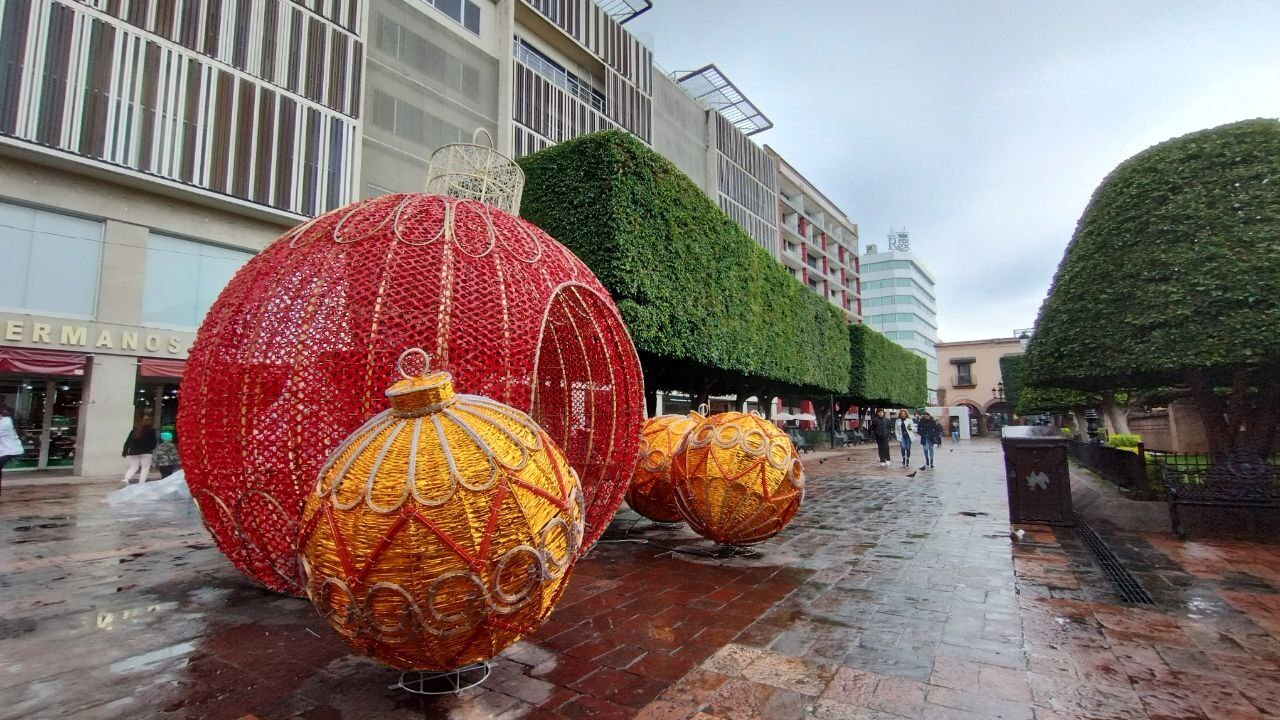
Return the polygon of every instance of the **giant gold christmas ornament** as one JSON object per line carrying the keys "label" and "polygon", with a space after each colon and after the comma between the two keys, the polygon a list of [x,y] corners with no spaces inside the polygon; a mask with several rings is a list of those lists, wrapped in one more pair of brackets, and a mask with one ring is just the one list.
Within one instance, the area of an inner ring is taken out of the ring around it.
{"label": "giant gold christmas ornament", "polygon": [[716,542],[735,545],[748,545],[764,541],[776,535],[795,515],[803,498],[804,486],[803,468],[795,448],[786,434],[758,415],[729,412],[712,416],[695,425],[676,452],[672,462],[671,473],[677,510],[696,533]]}
{"label": "giant gold christmas ornament", "polygon": [[691,412],[687,416],[670,414],[653,417],[646,422],[641,435],[640,455],[636,471],[626,496],[627,504],[639,514],[654,521],[669,523],[680,522],[682,518],[676,504],[672,486],[670,472],[673,455],[680,444],[694,427],[706,418],[699,413]]}
{"label": "giant gold christmas ornament", "polygon": [[218,546],[238,569],[273,590],[301,595],[296,539],[303,502],[320,468],[339,443],[367,419],[388,406],[382,391],[394,380],[394,361],[406,346],[424,347],[451,371],[458,392],[486,396],[530,415],[554,440],[581,478],[587,514],[584,550],[604,531],[621,503],[633,471],[644,414],[643,378],[636,352],[609,292],[571,251],[517,214],[522,172],[511,160],[479,144],[446,146],[433,155],[427,193],[393,194],[331,210],[289,231],[239,269],[208,312],[191,349],[183,381],[178,427],[186,476],[204,522]]}
{"label": "giant gold christmas ornament", "polygon": [[338,446],[325,464],[303,510],[299,543],[305,591],[327,621],[355,649],[393,667],[410,670],[446,671],[488,659],[544,622],[564,588],[583,536],[583,498],[578,478],[557,446],[527,415],[484,397],[454,394],[449,373],[424,372],[404,378],[386,391],[393,408],[373,417]]}

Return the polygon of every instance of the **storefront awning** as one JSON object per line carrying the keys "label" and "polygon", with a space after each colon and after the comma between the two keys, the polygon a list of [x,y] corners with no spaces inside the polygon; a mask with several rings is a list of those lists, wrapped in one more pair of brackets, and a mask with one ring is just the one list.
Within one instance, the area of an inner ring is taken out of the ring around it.
{"label": "storefront awning", "polygon": [[175,360],[151,358],[139,358],[139,376],[150,378],[182,378],[185,368],[185,360]]}
{"label": "storefront awning", "polygon": [[83,376],[87,357],[85,353],[14,348],[0,348],[0,372],[13,373],[26,373],[44,375]]}

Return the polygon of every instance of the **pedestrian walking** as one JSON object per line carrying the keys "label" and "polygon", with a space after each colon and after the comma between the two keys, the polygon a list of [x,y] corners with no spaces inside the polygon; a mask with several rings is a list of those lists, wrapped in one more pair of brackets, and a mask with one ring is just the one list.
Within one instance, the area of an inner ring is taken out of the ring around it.
{"label": "pedestrian walking", "polygon": [[903,466],[909,466],[912,446],[912,439],[917,430],[915,424],[911,419],[906,409],[899,411],[897,419],[893,423],[893,433],[898,442]]}
{"label": "pedestrian walking", "polygon": [[180,468],[180,464],[177,446],[174,442],[174,435],[168,431],[161,431],[160,436],[160,441],[154,452],[152,461],[160,470],[161,479],[167,477],[175,472]]}
{"label": "pedestrian walking", "polygon": [[890,465],[890,457],[889,440],[893,434],[892,422],[886,415],[885,410],[879,409],[871,423],[871,431],[877,445],[880,466],[886,466]]}
{"label": "pedestrian walking", "polygon": [[943,432],[941,424],[934,419],[929,413],[924,412],[917,429],[923,451],[925,463],[920,469],[930,469],[934,468],[935,447],[941,445]]}
{"label": "pedestrian walking", "polygon": [[25,451],[16,430],[12,417],[12,411],[7,405],[0,405],[0,489],[2,489],[2,475],[4,466],[10,461],[23,455]]}
{"label": "pedestrian walking", "polygon": [[125,440],[122,453],[128,464],[122,483],[129,484],[131,476],[137,471],[139,484],[146,482],[149,474],[154,452],[158,443],[157,434],[149,421],[144,420],[133,428]]}

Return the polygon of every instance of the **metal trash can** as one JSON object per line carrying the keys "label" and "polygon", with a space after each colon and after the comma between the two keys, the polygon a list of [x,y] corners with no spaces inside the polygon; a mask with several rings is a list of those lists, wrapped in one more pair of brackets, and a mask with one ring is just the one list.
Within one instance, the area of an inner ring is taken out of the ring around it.
{"label": "metal trash can", "polygon": [[1010,523],[1038,523],[1054,525],[1074,525],[1069,472],[1067,459],[1069,440],[1058,428],[1043,426],[1005,426],[1001,434],[1006,470],[1006,482],[1010,519]]}

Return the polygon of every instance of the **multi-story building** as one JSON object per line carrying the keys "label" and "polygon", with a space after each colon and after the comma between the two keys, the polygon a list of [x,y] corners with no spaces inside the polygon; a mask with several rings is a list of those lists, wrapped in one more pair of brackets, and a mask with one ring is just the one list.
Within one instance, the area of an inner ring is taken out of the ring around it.
{"label": "multi-story building", "polygon": [[287,227],[354,199],[364,52],[361,38],[364,8],[360,1],[220,0],[36,0],[0,3],[0,268],[0,402],[11,407],[27,453],[8,468],[67,466],[87,475],[120,471],[120,446],[136,418],[146,415],[163,425],[173,423],[183,359],[204,312],[236,269]]}
{"label": "multi-story building", "polygon": [[857,226],[833,203],[788,163],[771,151],[779,168],[779,198],[781,242],[777,256],[799,281],[844,311],[848,319],[855,322],[862,317],[862,305],[860,288]]}
{"label": "multi-story building", "polygon": [[[81,475],[118,472],[118,448],[132,425],[145,417],[164,427],[174,421],[185,355],[204,313],[234,271],[290,225],[362,197],[422,189],[431,152],[485,129],[499,149],[519,156],[587,132],[620,127],[667,156],[763,247],[822,295],[857,317],[856,226],[775,153],[749,138],[771,124],[714,66],[668,76],[621,23],[647,8],[647,0],[195,0],[33,0],[0,3],[0,252],[10,279],[0,285],[0,401],[14,408],[29,455],[8,467],[73,467]],[[784,252],[789,241],[800,251],[801,268]]]}
{"label": "multi-story building", "polygon": [[910,250],[909,238],[904,230],[889,233],[889,246],[882,250],[875,244],[868,245],[860,261],[863,322],[925,359],[932,405],[938,399],[934,396],[938,385],[936,281],[933,275]]}

